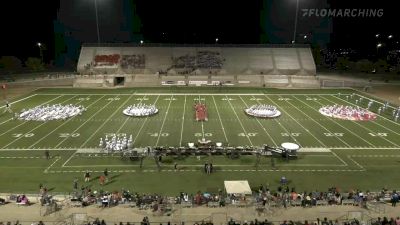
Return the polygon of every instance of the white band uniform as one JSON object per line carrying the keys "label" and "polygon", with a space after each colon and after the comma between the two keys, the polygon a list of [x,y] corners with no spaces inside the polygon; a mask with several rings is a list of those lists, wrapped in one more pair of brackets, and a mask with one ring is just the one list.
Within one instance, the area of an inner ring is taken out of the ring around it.
{"label": "white band uniform", "polygon": [[80,105],[71,105],[73,104],[66,105],[56,104],[54,105],[38,106],[27,110],[23,109],[20,114],[16,115],[17,119],[31,121],[45,121],[58,120],[62,119],[62,120],[82,114],[82,112],[86,111],[86,108]]}
{"label": "white band uniform", "polygon": [[250,116],[266,118],[273,118],[277,117],[281,115],[281,113],[275,106],[271,105],[267,105],[261,104],[263,105],[253,105],[246,109],[245,110],[246,114],[250,115]]}
{"label": "white band uniform", "polygon": [[154,114],[158,113],[158,109],[153,105],[139,104],[129,105],[126,109],[123,110],[123,114],[127,115],[128,116],[141,117],[154,115]]}
{"label": "white band uniform", "polygon": [[351,106],[336,105],[332,105],[330,106],[325,106],[319,109],[319,112],[324,115],[330,117],[347,120],[365,121],[372,120],[376,119],[377,115],[374,113],[369,111],[369,110],[358,107],[358,106],[355,108]]}

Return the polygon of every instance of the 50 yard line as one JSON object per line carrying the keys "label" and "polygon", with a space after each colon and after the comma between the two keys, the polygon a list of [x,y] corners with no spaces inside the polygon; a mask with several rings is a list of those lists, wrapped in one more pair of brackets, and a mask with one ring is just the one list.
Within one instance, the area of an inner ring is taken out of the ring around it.
{"label": "50 yard line", "polygon": [[184,127],[185,113],[187,97],[185,94],[184,103],[183,112],[182,119],[181,130],[180,137],[179,146],[182,147],[182,143],[183,133]]}
{"label": "50 yard line", "polygon": [[252,147],[253,146],[254,146],[248,134],[243,125],[236,112],[229,99],[227,95],[225,95],[225,97],[227,100],[229,104],[237,119],[244,132],[244,133],[248,140]]}
{"label": "50 yard line", "polygon": [[[201,120],[202,135],[202,138],[204,138],[204,127],[203,120]],[[201,99],[199,94],[198,98],[199,100],[199,104],[201,104]]]}

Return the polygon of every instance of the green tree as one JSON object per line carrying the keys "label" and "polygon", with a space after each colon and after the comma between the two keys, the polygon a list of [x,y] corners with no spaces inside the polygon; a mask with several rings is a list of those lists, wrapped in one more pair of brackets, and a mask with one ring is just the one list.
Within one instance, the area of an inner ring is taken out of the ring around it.
{"label": "green tree", "polygon": [[17,70],[23,67],[22,66],[21,60],[14,56],[2,56],[0,59],[0,67],[1,69],[10,70]]}
{"label": "green tree", "polygon": [[374,64],[374,65],[377,72],[381,72],[380,73],[388,71],[389,67],[389,65],[386,60],[380,59]]}
{"label": "green tree", "polygon": [[339,70],[348,70],[350,66],[350,62],[348,58],[346,57],[339,57],[338,56],[336,65]]}
{"label": "green tree", "polygon": [[314,61],[317,66],[322,65],[322,56],[321,49],[319,45],[315,45],[312,49],[312,53],[313,55]]}
{"label": "green tree", "polygon": [[358,71],[362,72],[369,73],[374,69],[374,65],[371,61],[366,59],[362,59],[362,60],[357,61],[355,65],[355,66],[357,70]]}
{"label": "green tree", "polygon": [[39,58],[30,57],[26,60],[25,64],[27,68],[33,71],[40,71],[45,69],[41,59]]}

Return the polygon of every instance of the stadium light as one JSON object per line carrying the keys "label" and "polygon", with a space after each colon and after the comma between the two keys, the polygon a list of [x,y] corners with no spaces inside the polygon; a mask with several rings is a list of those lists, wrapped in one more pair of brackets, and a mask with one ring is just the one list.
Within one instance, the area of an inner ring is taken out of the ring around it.
{"label": "stadium light", "polygon": [[145,42],[142,40],[140,40],[140,44],[143,44]]}
{"label": "stadium light", "polygon": [[378,49],[383,46],[381,45],[383,44],[379,43],[376,45],[377,55],[378,57]]}
{"label": "stadium light", "polygon": [[39,46],[40,56],[43,63],[44,58],[43,60],[43,54],[42,43],[40,42],[38,42],[37,44],[38,48]]}
{"label": "stadium light", "polygon": [[219,39],[217,38],[216,37],[215,42],[218,43]]}
{"label": "stadium light", "polygon": [[304,35],[304,39],[307,39],[307,35]]}
{"label": "stadium light", "polygon": [[389,39],[393,38],[393,35],[389,35],[388,38]]}
{"label": "stadium light", "polygon": [[375,36],[377,39],[380,35],[381,34],[376,34]]}
{"label": "stadium light", "polygon": [[296,8],[295,19],[294,30],[292,44],[295,44],[296,40],[297,25],[298,17],[298,16],[299,0],[296,0]]}

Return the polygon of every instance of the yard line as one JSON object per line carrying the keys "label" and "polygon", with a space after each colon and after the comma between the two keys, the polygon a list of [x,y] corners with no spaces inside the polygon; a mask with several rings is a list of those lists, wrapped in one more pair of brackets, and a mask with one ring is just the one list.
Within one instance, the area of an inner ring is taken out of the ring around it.
{"label": "yard line", "polygon": [[243,125],[232,105],[228,97],[227,96],[226,94],[225,96],[230,106],[236,117],[244,132],[244,133],[246,136],[248,140],[251,145],[252,147],[253,145],[253,144],[249,136],[248,135],[248,134]]}
{"label": "yard line", "polygon": [[[373,131],[369,129],[370,128],[364,126],[361,124],[354,122],[356,121],[351,121],[352,123],[357,125],[363,128],[368,131],[373,133]],[[380,137],[386,141],[391,143],[392,144],[397,147],[400,147],[399,145],[389,140],[382,136],[378,136]],[[320,97],[324,99],[326,99],[324,100],[334,103],[332,101],[321,96]],[[322,106],[323,104],[319,102],[317,103]]]}
{"label": "yard line", "polygon": [[184,127],[185,113],[187,97],[185,94],[184,103],[183,114],[182,119],[181,130],[180,137],[179,146],[182,147],[182,143],[183,133]]}
{"label": "yard line", "polygon": [[50,168],[59,160],[61,159],[61,157],[57,157],[57,159],[48,167],[44,170],[44,173],[47,173]]}
{"label": "yard line", "polygon": [[[142,129],[147,121],[149,117],[147,116],[144,121],[139,130],[137,134],[132,142],[132,146],[134,144],[138,137],[141,132]],[[156,104],[160,96],[159,94],[158,96],[153,104],[154,105]]]}
{"label": "yard line", "polygon": [[164,117],[160,130],[158,134],[157,140],[155,146],[157,146],[159,142],[162,132],[162,130],[164,126],[166,118],[168,115],[169,109],[172,102],[173,95],[171,95],[169,104],[168,105],[167,110]]}
{"label": "yard line", "polygon": [[[75,133],[77,131],[88,122],[90,121],[90,119],[94,117],[105,108],[114,101],[110,101],[106,104],[100,109],[92,115],[89,119],[84,122],[77,128],[73,131],[69,133]],[[65,138],[57,144],[54,148],[56,148],[61,145],[64,141],[65,141],[70,137],[66,137],[68,138]],[[119,96],[118,94],[117,97]]]}
{"label": "yard line", "polygon": [[[34,128],[27,132],[25,133],[30,133],[35,130],[44,125],[47,124],[48,121],[46,121],[42,123]],[[1,148],[5,148],[7,147],[13,143],[23,138],[25,136],[21,135],[21,137],[15,139],[11,142]],[[73,97],[66,100],[60,103],[61,104],[70,100],[76,96],[73,96]]]}
{"label": "yard line", "polygon": [[79,147],[82,148],[83,148],[84,145],[87,144],[88,141],[92,139],[97,132],[107,123],[109,119],[113,117],[117,112],[120,112],[120,109],[134,96],[133,94],[125,100],[109,117],[94,131],[96,132],[93,132],[91,136]]}
{"label": "yard line", "polygon": [[[68,119],[61,124],[53,130],[43,137],[34,143],[30,146],[27,148],[33,148],[33,146],[34,146],[47,137],[51,134],[53,133],[67,123],[71,121],[72,121],[72,117]],[[88,106],[86,107],[88,108],[106,96],[103,96],[101,97],[97,100],[92,103]],[[80,100],[78,103],[83,101],[84,100]]]}
{"label": "yard line", "polygon": [[[129,119],[130,118],[128,115],[124,122],[120,127],[115,133],[118,134],[120,131],[125,125]],[[146,96],[146,95],[142,97],[138,104],[140,104]]]}
{"label": "yard line", "polygon": [[[299,125],[307,132],[316,140],[324,147],[326,147],[326,145],[314,135],[309,131],[310,130],[306,128],[293,117],[292,117],[290,113],[289,114],[286,110],[285,111],[283,107],[280,107],[281,110],[287,114],[285,115],[287,115],[294,121]],[[270,98],[266,96],[266,98],[267,98],[276,105],[278,105],[277,103]],[[293,135],[291,133],[287,133],[291,136]],[[278,121],[277,121],[278,123],[280,122]]]}
{"label": "yard line", "polygon": [[[398,133],[374,121],[371,122],[373,122],[385,129],[390,131],[398,135],[400,135],[400,133]],[[384,116],[377,114],[376,114],[377,116],[393,123],[397,125],[400,125],[400,124],[393,121],[389,119]],[[342,101],[352,105],[357,106],[357,105],[348,101],[337,97],[338,96],[332,95],[332,97],[334,97]]]}
{"label": "yard line", "polygon": [[365,171],[366,169],[360,164],[356,161],[350,156],[347,156],[349,160],[350,160],[363,170]]}
{"label": "yard line", "polygon": [[[23,101],[32,97],[36,96],[38,94],[35,94],[28,96],[24,98],[20,99],[10,103],[10,105],[12,105],[21,101]],[[4,105],[0,107],[0,109],[4,108],[6,106]]]}
{"label": "yard line", "polygon": [[214,95],[212,95],[213,100],[217,113],[222,129],[226,142],[229,143],[224,127],[222,122],[218,108],[215,100]]}
{"label": "yard line", "polygon": [[[271,136],[264,126],[263,126],[257,117],[255,117],[255,118],[258,123],[262,128],[267,135],[271,140],[275,146],[278,146],[274,139]],[[244,103],[247,108],[248,108],[248,105],[247,104],[239,94],[239,97],[243,103]],[[254,97],[253,95],[252,97]]]}
{"label": "yard line", "polygon": [[[298,109],[300,112],[312,120],[325,130],[329,132],[329,133],[333,133],[331,131],[317,121],[315,120],[311,117],[302,111],[303,110]],[[346,142],[337,136],[335,136],[336,138],[344,144],[348,146],[349,147],[353,147],[350,145]],[[316,110],[310,106],[306,103],[302,101],[294,96],[292,96],[296,99],[301,102],[305,105],[306,105],[310,108],[314,110]],[[350,131],[346,128],[342,126],[335,121],[334,120],[330,120],[345,129],[351,133],[353,133]],[[370,145],[374,147],[376,147],[376,146],[370,143],[364,139],[361,138],[360,136],[356,135]],[[287,101],[290,105],[296,108],[298,108],[297,107],[288,101]]]}
{"label": "yard line", "polygon": [[[293,133],[289,131],[286,127],[281,124],[279,120],[275,120],[285,131],[294,141],[295,142],[301,146],[302,146],[298,140],[291,134]],[[264,99],[265,98],[271,101],[275,104],[276,104],[273,100],[268,97],[269,96],[264,95]],[[258,99],[257,102],[259,103]]]}
{"label": "yard line", "polygon": [[[12,128],[1,134],[0,135],[1,136],[9,132],[10,131],[15,130],[13,129],[17,128],[22,125],[28,122],[29,121],[24,121],[24,122]],[[63,96],[61,95],[59,95],[59,96],[48,101],[39,105],[40,106],[44,105],[45,104],[49,103]]]}
{"label": "yard line", "polygon": [[[202,138],[204,138],[204,127],[203,120],[201,120],[202,134]],[[201,104],[201,99],[199,94],[198,98],[199,100],[199,104]]]}

